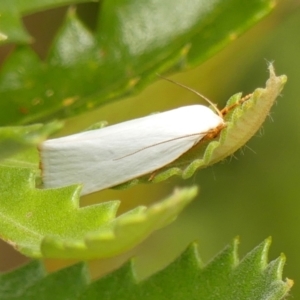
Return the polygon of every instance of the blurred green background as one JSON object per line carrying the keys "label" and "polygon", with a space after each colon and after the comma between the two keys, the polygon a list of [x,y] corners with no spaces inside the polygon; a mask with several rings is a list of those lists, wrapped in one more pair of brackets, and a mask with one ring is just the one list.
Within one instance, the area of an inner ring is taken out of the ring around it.
{"label": "blurred green background", "polygon": [[[198,172],[190,180],[184,181],[174,177],[163,183],[137,186],[128,190],[120,191],[108,190],[83,198],[82,205],[113,199],[122,199],[121,212],[140,204],[151,204],[171,192],[176,186],[198,185],[202,188],[198,197],[173,224],[155,233],[142,244],[125,255],[104,261],[94,261],[89,264],[95,277],[121,265],[128,257],[136,256],[137,275],[140,279],[162,268],[180,254],[190,242],[197,240],[203,261],[207,262],[236,236],[241,236],[240,258],[267,237],[272,235],[273,241],[270,253],[270,259],[275,259],[283,251],[287,257],[287,263],[284,270],[284,276],[295,280],[295,285],[291,292],[295,299],[300,298],[300,273],[298,269],[300,265],[300,240],[298,232],[300,217],[300,192],[298,188],[300,176],[300,102],[298,98],[300,91],[300,34],[300,0],[281,1],[273,13],[219,53],[197,68],[174,76],[172,78],[201,92],[222,107],[231,95],[240,91],[246,94],[258,87],[263,87],[268,76],[267,62],[274,61],[277,74],[286,74],[289,81],[260,132],[244,147],[231,158],[227,158],[224,162]],[[137,96],[124,99],[90,113],[68,120],[63,134],[75,132],[101,120],[107,120],[110,124],[174,107],[200,102],[199,98],[187,91],[162,80],[158,80]],[[38,43],[32,45],[43,58],[66,10],[63,8],[28,16],[24,20],[25,24]],[[25,259],[1,241],[0,248],[0,271],[4,271],[20,264]],[[79,5],[79,14],[93,26],[95,10],[93,5]],[[49,270],[54,270],[62,266],[64,261],[46,261]],[[11,46],[6,46],[1,49],[2,59],[8,52]],[[42,18],[44,26],[35,26]],[[53,24],[53,17],[58,21]]]}

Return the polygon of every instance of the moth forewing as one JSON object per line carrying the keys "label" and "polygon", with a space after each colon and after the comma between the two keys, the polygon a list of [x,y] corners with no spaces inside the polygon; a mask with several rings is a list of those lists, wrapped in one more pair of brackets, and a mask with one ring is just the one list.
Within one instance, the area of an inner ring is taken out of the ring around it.
{"label": "moth forewing", "polygon": [[40,152],[44,188],[55,188],[75,184],[82,184],[82,195],[87,194],[123,183],[161,168],[172,162],[194,146],[209,133],[224,126],[224,120],[209,108],[202,105],[191,105],[156,114],[110,126],[97,130],[93,130],[46,141],[39,146]]}

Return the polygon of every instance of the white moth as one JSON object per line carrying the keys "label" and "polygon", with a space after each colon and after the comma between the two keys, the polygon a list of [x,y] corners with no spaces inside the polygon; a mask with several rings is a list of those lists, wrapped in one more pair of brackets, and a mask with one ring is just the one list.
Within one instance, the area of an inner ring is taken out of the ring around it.
{"label": "white moth", "polygon": [[88,131],[60,138],[48,140],[39,145],[43,183],[45,188],[55,188],[75,184],[83,184],[81,195],[87,194],[117,185],[138,177],[152,172],[172,162],[194,146],[209,133],[225,126],[223,118],[215,113],[208,107],[201,105],[191,105],[152,115],[128,121],[100,129]]}
{"label": "white moth", "polygon": [[[128,121],[100,129],[88,131],[60,138],[48,140],[39,145],[43,183],[45,188],[54,188],[77,184],[82,184],[81,196],[126,182],[130,180],[155,171],[174,161],[190,149],[206,136],[216,136],[225,125],[223,116],[237,104],[237,103],[221,111],[208,99],[197,91],[159,75],[159,76],[188,90],[203,98],[213,107],[217,114],[208,107],[201,105],[186,106],[160,113]],[[238,102],[246,101],[250,94]]]}

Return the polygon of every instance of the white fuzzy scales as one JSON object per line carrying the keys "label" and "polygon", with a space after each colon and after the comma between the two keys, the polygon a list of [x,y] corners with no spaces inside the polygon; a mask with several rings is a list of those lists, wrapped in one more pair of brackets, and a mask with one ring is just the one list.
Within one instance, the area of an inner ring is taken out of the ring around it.
{"label": "white fuzzy scales", "polygon": [[55,188],[75,184],[82,184],[82,195],[87,194],[123,183],[138,177],[152,172],[174,161],[200,141],[206,134],[224,124],[223,119],[206,106],[200,105],[191,105],[152,115],[128,121],[100,129],[88,131],[60,138],[47,140],[39,146],[43,181],[45,188]]}

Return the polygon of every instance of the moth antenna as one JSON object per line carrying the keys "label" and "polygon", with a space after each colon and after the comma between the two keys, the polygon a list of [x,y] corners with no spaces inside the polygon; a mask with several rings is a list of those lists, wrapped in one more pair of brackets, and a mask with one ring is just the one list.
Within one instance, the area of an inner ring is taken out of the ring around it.
{"label": "moth antenna", "polygon": [[222,113],[223,117],[229,112],[236,107],[243,104],[245,102],[251,98],[253,94],[251,94],[253,93],[249,94],[243,97],[235,103],[231,104],[233,105],[227,106],[221,110],[221,115]]}
{"label": "moth antenna", "polygon": [[205,96],[199,92],[193,89],[178,82],[174,81],[171,79],[165,77],[159,74],[157,74],[157,76],[165,80],[182,87],[192,92],[197,95],[203,99],[214,108],[214,109],[221,118],[223,118],[223,114],[222,113],[218,108],[216,104],[215,104]]}

